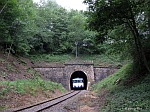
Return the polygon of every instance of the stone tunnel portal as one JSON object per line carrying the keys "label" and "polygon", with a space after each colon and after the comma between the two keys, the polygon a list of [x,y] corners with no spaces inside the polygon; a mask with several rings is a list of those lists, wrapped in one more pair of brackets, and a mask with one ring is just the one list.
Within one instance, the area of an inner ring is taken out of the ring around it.
{"label": "stone tunnel portal", "polygon": [[[87,90],[87,84],[88,80],[87,82],[87,77],[85,73],[81,71],[76,71],[71,75],[70,80],[70,89],[73,90]],[[83,78],[83,82],[84,86],[81,88],[74,88],[73,85],[73,79],[75,79],[76,78]]]}

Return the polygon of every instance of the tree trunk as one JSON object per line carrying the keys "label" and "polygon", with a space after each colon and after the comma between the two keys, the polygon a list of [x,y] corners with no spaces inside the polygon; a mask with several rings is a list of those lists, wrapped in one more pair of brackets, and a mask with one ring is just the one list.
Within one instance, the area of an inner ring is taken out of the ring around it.
{"label": "tree trunk", "polygon": [[11,51],[13,43],[14,42],[12,42],[9,49],[7,57],[8,60],[11,52]]}
{"label": "tree trunk", "polygon": [[144,50],[143,49],[142,43],[140,37],[140,36],[136,27],[136,24],[134,18],[132,18],[132,22],[130,21],[128,21],[128,24],[132,32],[134,39],[136,47],[137,53],[138,56],[136,57],[138,57],[140,66],[142,66],[142,64],[145,66],[149,73],[150,73],[150,69],[148,65]]}
{"label": "tree trunk", "polygon": [[[149,73],[150,73],[150,69],[148,65],[144,50],[143,49],[143,48],[140,36],[138,30],[136,26],[136,23],[134,18],[135,18],[133,13],[132,6],[130,5],[129,6],[131,17],[131,19],[127,20],[127,22],[129,26],[130,30],[131,29],[134,39],[136,45],[137,55],[138,53],[139,62],[140,66],[143,65],[145,66]],[[130,1],[127,0],[128,3],[130,4]]]}

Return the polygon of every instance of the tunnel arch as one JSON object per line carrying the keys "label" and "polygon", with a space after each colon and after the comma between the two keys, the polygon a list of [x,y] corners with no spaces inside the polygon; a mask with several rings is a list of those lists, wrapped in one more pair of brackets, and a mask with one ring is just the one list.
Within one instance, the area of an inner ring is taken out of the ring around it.
{"label": "tunnel arch", "polygon": [[[73,72],[70,78],[70,89],[73,90],[87,90],[87,85],[88,81],[87,76],[83,71],[77,71]],[[77,89],[73,88],[73,82],[71,81],[75,78],[83,78],[84,87],[82,88],[75,88]]]}

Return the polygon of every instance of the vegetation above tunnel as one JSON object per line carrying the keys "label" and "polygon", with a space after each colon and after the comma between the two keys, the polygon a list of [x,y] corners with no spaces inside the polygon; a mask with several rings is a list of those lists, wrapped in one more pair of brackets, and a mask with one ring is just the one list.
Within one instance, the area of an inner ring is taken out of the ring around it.
{"label": "vegetation above tunnel", "polygon": [[7,1],[5,0],[1,0],[0,3],[0,36],[1,34],[0,41],[0,45],[5,51],[6,52],[10,52],[14,54],[27,54],[25,55],[32,54],[44,53],[57,54],[68,53],[70,54],[75,52],[75,42],[77,42],[80,50],[80,52],[87,53],[92,53],[97,52],[95,44],[96,42],[95,37],[96,39],[96,32],[86,29],[86,17],[84,16],[84,12],[75,10],[68,11],[54,2],[54,1],[49,0],[48,2],[42,2],[42,5],[34,4],[32,0],[11,0]]}
{"label": "vegetation above tunnel", "polygon": [[85,3],[89,5],[89,11],[82,11],[72,10],[68,11],[54,2],[55,1],[42,2],[42,5],[34,4],[32,0],[11,0],[7,1],[5,0],[1,0],[0,3],[0,47],[7,55],[8,58],[10,53],[22,55],[37,54],[43,54],[43,53],[52,55],[57,54],[75,54],[76,48],[78,48],[78,53],[86,55],[100,54],[109,55],[109,57],[116,55],[122,60],[126,59],[133,60],[138,67],[140,73],[147,72],[149,71],[149,53],[150,55],[149,44],[150,40],[149,35],[150,18],[149,17],[149,1],[145,0],[141,1],[133,0],[124,0],[126,1],[118,0],[113,0],[109,1],[105,0],[96,0],[91,2],[91,0],[84,0]]}

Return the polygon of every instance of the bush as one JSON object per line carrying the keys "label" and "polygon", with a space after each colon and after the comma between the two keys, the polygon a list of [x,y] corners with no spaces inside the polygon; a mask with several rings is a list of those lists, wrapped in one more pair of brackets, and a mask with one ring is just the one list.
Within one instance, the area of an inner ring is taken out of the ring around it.
{"label": "bush", "polygon": [[61,84],[56,83],[49,81],[42,80],[41,78],[37,78],[32,80],[31,79],[21,80],[11,81],[13,82],[7,81],[1,82],[0,85],[4,87],[0,93],[1,96],[3,96],[10,92],[12,92],[20,94],[26,94],[24,93],[34,94],[38,91],[40,90],[45,91],[54,91],[56,89],[61,90],[59,91],[64,92],[65,90],[62,86]]}
{"label": "bush", "polygon": [[[124,82],[132,76],[133,76],[133,73],[132,64],[128,64],[120,69],[118,72],[108,77],[94,85],[93,86],[93,90],[99,93],[102,89],[102,88],[105,89],[109,90],[108,94],[105,96],[106,102],[104,106],[100,108],[100,111],[103,112],[149,112],[150,108],[150,75],[147,75],[145,78],[141,77],[141,79],[137,79],[137,80],[135,83],[124,85],[125,83]],[[120,82],[119,84],[116,84],[116,82],[119,78]]]}

